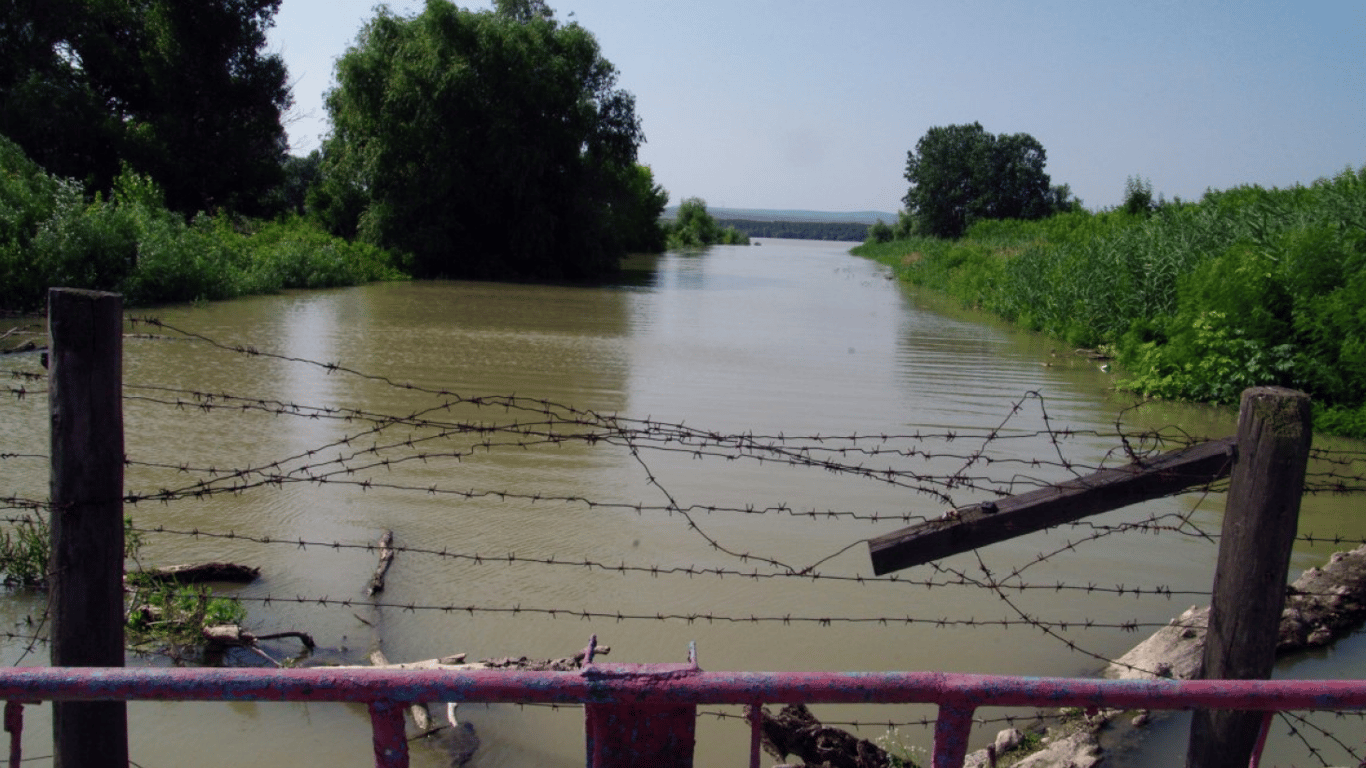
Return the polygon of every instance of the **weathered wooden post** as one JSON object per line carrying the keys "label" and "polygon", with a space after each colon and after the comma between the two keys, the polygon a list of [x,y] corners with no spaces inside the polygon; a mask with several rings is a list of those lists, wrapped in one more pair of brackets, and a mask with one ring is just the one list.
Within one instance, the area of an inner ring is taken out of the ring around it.
{"label": "weathered wooden post", "polygon": [[[1269,679],[1273,668],[1280,618],[1283,609],[1290,556],[1295,535],[1312,432],[1309,396],[1303,393],[1276,387],[1257,387],[1242,392],[1235,461],[1224,515],[1203,664],[1204,679]],[[1188,768],[1247,767],[1263,720],[1263,713],[1225,710],[1199,710],[1194,714],[1187,760]]]}
{"label": "weathered wooden post", "polygon": [[[54,667],[71,666],[123,667],[124,663],[123,604],[123,529],[122,510],[124,451],[121,363],[122,298],[117,294],[55,288],[49,291],[51,467],[50,479],[51,527],[50,581],[51,663]],[[125,768],[128,764],[126,703],[122,702],[53,702],[54,764],[59,768]]]}

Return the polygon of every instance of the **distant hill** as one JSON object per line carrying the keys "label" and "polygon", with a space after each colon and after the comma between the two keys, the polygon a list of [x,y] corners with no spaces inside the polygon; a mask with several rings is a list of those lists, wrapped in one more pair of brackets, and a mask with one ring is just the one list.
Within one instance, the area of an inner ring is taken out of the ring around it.
{"label": "distant hill", "polygon": [[[800,210],[748,209],[736,208],[709,208],[708,212],[716,219],[756,221],[767,222],[795,222],[840,223],[869,225],[876,223],[879,219],[889,224],[894,224],[899,216],[895,213],[872,211],[840,212],[831,212]],[[674,219],[677,213],[677,206],[669,206],[664,212],[662,217],[666,219]]]}

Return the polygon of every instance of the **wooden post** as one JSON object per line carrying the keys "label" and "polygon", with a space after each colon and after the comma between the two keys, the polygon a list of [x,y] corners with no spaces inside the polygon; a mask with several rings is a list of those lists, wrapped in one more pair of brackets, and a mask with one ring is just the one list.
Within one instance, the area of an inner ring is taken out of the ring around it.
{"label": "wooden post", "polygon": [[[1222,529],[1202,672],[1204,679],[1269,679],[1272,672],[1293,541],[1297,531],[1298,515],[1312,434],[1310,398],[1303,393],[1275,387],[1257,387],[1242,392],[1235,461]],[[1260,711],[1197,710],[1194,715],[1187,760],[1188,768],[1247,767],[1264,717]]]}
{"label": "wooden post", "polygon": [[[123,528],[122,509],[124,452],[122,408],[122,297],[116,294],[57,288],[49,290],[50,375],[51,534],[50,577],[51,664],[55,667],[74,666],[122,667],[124,663],[123,604]],[[125,768],[128,764],[126,703],[122,702],[53,702],[54,765],[58,768]]]}

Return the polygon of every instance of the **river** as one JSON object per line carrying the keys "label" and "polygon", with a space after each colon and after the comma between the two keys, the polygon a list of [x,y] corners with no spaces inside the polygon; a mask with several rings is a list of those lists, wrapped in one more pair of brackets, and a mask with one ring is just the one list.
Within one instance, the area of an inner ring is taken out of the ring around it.
{"label": "river", "polygon": [[[1236,415],[1226,410],[1165,404],[1130,410],[1110,371],[1049,341],[961,311],[900,285],[880,265],[848,255],[847,244],[767,239],[760,245],[635,258],[617,285],[591,287],[444,282],[391,283],[132,312],[167,325],[138,324],[124,341],[129,492],[251,486],[130,506],[148,566],[211,558],[260,566],[263,579],[240,589],[253,632],[307,631],[322,647],[307,663],[359,660],[377,645],[395,662],[449,655],[559,657],[581,649],[595,632],[617,662],[683,661],[691,641],[708,670],[935,670],[1038,675],[1090,675],[1191,604],[1207,602],[1216,546],[1195,530],[1217,533],[1223,500],[1220,494],[1184,495],[1102,515],[1087,524],[1034,535],[903,572],[894,581],[872,579],[865,539],[1001,492],[1022,492],[1123,457],[1117,435],[1169,428],[1203,438],[1231,435]],[[132,758],[140,766],[274,764],[366,765],[370,738],[365,709],[336,705],[142,703],[130,706]],[[582,765],[580,712],[503,706],[461,708],[482,739],[473,767]],[[928,747],[927,707],[826,708],[816,710],[828,720],[885,723],[859,730],[874,739],[893,721],[907,747]],[[699,719],[698,765],[739,764],[749,733],[733,708]],[[1360,539],[1366,532],[1357,497],[1314,496],[1305,501],[1301,531]],[[5,453],[46,453],[44,398],[4,401]],[[1360,636],[1286,668],[1303,677],[1356,675],[1366,659]],[[387,529],[400,548],[378,608],[363,597],[376,554],[361,547]],[[42,498],[47,480],[42,460],[11,459],[5,465],[18,497]],[[0,604],[0,618],[20,636],[41,611],[42,595],[18,590]],[[988,570],[999,576],[1021,568],[1026,583],[1065,587],[997,593],[973,584]],[[1170,763],[1171,726],[1159,726],[1148,747],[1122,759],[1136,765]],[[635,447],[581,436],[615,414],[634,428]],[[25,754],[48,754],[44,707],[30,711]],[[1317,565],[1334,547],[1299,543],[1291,571]],[[414,766],[448,764],[440,747],[414,745]],[[23,657],[23,643],[4,645],[5,662],[42,663],[45,648]],[[1175,528],[1185,532],[1116,531],[1152,518]],[[265,647],[279,659],[297,651],[283,639]],[[974,740],[980,742],[1005,725],[992,722]]]}

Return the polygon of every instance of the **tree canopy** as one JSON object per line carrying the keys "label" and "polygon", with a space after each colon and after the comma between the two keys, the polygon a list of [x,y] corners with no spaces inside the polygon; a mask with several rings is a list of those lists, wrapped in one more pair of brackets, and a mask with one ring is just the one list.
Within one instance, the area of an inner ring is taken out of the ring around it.
{"label": "tree canopy", "polygon": [[923,234],[954,238],[960,236],[973,222],[984,219],[1038,219],[1068,207],[1069,192],[1066,187],[1050,187],[1050,178],[1044,171],[1046,156],[1043,146],[1033,137],[1025,133],[995,135],[985,131],[979,122],[970,124],[933,127],[918,141],[915,149],[908,153],[905,175],[911,186],[903,201]]}
{"label": "tree canopy", "polygon": [[499,0],[494,11],[461,10],[447,0],[428,0],[421,14],[401,18],[382,5],[336,65],[336,86],[325,98],[334,131],[323,144],[322,180],[310,197],[310,208],[334,231],[412,254],[415,275],[461,277],[584,278],[616,270],[625,251],[646,236],[668,197],[635,158],[643,136],[631,94],[616,87],[616,70],[600,53],[595,37],[576,23],[561,24],[540,0]]}
{"label": "tree canopy", "polygon": [[280,0],[9,0],[0,12],[0,132],[10,137],[49,172],[81,180],[94,190],[108,191],[124,163],[152,177],[164,191],[168,207],[186,213],[223,207],[250,213],[258,212],[266,195],[280,183],[287,143],[280,115],[293,103],[282,57],[262,52]]}

